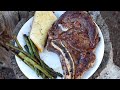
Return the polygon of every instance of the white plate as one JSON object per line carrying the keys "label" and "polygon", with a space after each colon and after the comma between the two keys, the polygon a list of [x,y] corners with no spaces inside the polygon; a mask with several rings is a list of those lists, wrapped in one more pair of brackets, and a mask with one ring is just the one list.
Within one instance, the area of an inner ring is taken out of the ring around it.
{"label": "white plate", "polygon": [[[98,29],[100,40],[100,41],[97,46],[96,49],[95,53],[96,57],[95,63],[94,63],[93,67],[86,71],[84,75],[83,74],[82,79],[87,79],[95,73],[95,72],[98,68],[101,63],[104,53],[104,41],[103,36],[100,29],[97,25],[96,23],[96,25]],[[44,52],[40,54],[41,59],[45,61],[46,65],[47,64],[56,71],[61,73],[63,74],[62,68],[59,57],[58,55],[52,52],[48,52],[46,49],[43,51]],[[32,79],[41,79],[41,77],[38,77],[35,72],[31,69],[22,61],[16,56],[15,56],[17,63],[20,69],[27,78]],[[34,17],[33,17],[29,19],[23,26],[19,32],[17,38],[23,48],[24,48],[25,42],[23,38],[23,34],[27,34],[28,35],[31,29],[32,23]],[[55,11],[55,15],[57,16],[58,19],[65,11]],[[59,76],[58,79],[60,79]]]}

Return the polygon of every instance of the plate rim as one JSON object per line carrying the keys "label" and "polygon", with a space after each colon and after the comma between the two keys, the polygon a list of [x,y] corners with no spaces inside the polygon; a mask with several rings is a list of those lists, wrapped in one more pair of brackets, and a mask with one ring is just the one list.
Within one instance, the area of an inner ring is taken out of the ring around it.
{"label": "plate rim", "polygon": [[[105,47],[104,40],[104,38],[101,30],[95,21],[94,22],[96,25],[97,29],[99,29],[99,33],[98,31],[99,35],[101,33],[103,41],[103,53],[102,58],[103,59]],[[29,79],[32,79],[28,77],[22,70],[19,65],[18,59],[16,58],[18,58],[15,54],[15,59],[19,68],[24,75]],[[17,37],[17,39],[20,32],[23,28],[24,27],[26,26],[24,25],[28,25],[26,24],[32,20],[33,21],[34,16],[30,18],[21,28],[18,33]],[[91,76],[90,74],[88,78],[82,78],[84,79],[88,79],[89,78],[96,72],[100,65],[102,61],[101,59],[101,62],[100,63],[96,69],[92,74]],[[19,40],[19,39],[18,38],[18,40]],[[16,46],[16,43],[15,44]]]}

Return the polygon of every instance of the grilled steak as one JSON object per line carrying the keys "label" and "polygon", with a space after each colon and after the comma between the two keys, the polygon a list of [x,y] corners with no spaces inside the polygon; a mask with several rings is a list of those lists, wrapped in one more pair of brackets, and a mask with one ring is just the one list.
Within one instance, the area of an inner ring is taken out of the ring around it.
{"label": "grilled steak", "polygon": [[91,67],[95,60],[95,56],[94,52],[93,52],[96,46],[99,41],[98,33],[94,22],[93,21],[91,17],[87,12],[83,11],[67,11],[55,22],[51,28],[48,33],[48,37],[47,46],[46,46],[48,50],[57,53],[60,57],[60,59],[62,67],[64,74],[65,79],[76,79],[81,78],[81,77],[84,73],[87,70]]}

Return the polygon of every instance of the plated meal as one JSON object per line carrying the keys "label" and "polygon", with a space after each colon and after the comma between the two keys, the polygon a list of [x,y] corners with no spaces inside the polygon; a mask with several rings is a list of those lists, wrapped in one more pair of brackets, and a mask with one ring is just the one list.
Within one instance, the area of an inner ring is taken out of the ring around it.
{"label": "plated meal", "polygon": [[[36,11],[34,17],[33,17],[25,23],[25,24],[21,29],[17,37],[15,47],[18,49],[13,51],[16,55],[16,59],[17,63],[21,70],[25,75],[27,77],[31,79],[37,79],[41,78],[46,79],[60,79],[58,78],[65,79],[81,79],[88,78],[96,71],[100,64],[102,60],[104,52],[104,40],[101,32],[99,28],[90,15],[85,11],[53,11]],[[12,46],[8,45],[13,49]]]}

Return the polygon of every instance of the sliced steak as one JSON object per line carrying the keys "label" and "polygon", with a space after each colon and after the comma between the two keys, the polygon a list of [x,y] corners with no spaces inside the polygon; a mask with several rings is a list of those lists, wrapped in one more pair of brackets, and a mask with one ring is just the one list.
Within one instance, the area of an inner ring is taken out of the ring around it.
{"label": "sliced steak", "polygon": [[74,79],[81,78],[81,77],[84,73],[87,70],[91,67],[95,60],[95,55],[93,51],[94,50],[96,46],[99,41],[98,32],[96,28],[96,26],[92,19],[92,18],[87,12],[83,11],[67,11],[55,22],[49,31],[48,34],[47,49],[56,53],[60,56],[61,63],[63,68],[65,79]]}

